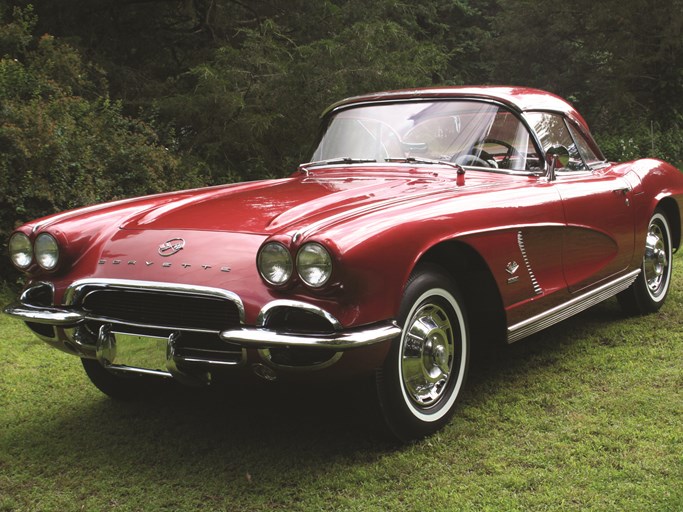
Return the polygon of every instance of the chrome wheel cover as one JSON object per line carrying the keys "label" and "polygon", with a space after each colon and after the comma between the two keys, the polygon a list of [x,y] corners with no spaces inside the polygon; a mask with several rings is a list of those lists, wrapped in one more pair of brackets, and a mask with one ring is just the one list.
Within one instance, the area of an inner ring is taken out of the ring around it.
{"label": "chrome wheel cover", "polygon": [[452,374],[455,358],[455,337],[454,330],[447,312],[439,305],[431,302],[427,302],[418,308],[406,324],[401,356],[401,372],[404,388],[409,398],[418,408],[423,409],[434,407],[447,392]]}
{"label": "chrome wheel cover", "polygon": [[646,285],[649,293],[654,300],[658,297],[667,289],[670,262],[668,233],[665,232],[657,221],[654,218],[649,227],[643,261],[643,269]]}

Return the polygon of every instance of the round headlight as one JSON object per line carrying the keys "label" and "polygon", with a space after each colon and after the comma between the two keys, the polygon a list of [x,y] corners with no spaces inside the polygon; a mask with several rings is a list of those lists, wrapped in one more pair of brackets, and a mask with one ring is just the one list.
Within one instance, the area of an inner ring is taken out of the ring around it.
{"label": "round headlight", "polygon": [[281,244],[277,242],[269,242],[262,247],[258,256],[258,268],[261,275],[265,281],[272,285],[281,285],[287,282],[291,277],[293,269],[292,259],[289,250]]}
{"label": "round headlight", "polygon": [[10,257],[14,265],[18,268],[23,270],[29,267],[33,260],[33,249],[29,237],[23,233],[14,233],[9,240],[9,247]]}
{"label": "round headlight", "polygon": [[332,260],[327,250],[321,245],[317,243],[307,243],[300,248],[297,257],[297,270],[300,277],[307,285],[315,288],[323,286],[330,278],[332,271]]}
{"label": "round headlight", "polygon": [[38,234],[34,244],[35,255],[37,263],[45,270],[52,270],[57,266],[59,259],[59,249],[58,244],[54,237],[47,233]]}

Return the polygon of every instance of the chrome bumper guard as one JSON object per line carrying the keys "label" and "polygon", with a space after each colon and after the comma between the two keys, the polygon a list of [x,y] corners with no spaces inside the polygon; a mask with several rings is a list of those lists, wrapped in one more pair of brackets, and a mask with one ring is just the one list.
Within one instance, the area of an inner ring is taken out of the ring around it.
{"label": "chrome bumper guard", "polygon": [[[179,367],[179,363],[183,364],[195,362],[205,365],[226,365],[233,366],[240,363],[230,363],[207,360],[190,359],[179,357],[176,353],[176,344],[179,334],[174,333],[167,337],[153,336],[142,336],[114,331],[111,326],[105,325],[100,328],[96,346],[96,359],[107,369],[114,372],[130,373],[151,375],[161,377],[171,377],[185,384],[195,386],[210,383],[210,378],[206,372],[197,372],[189,373]],[[132,344],[130,338],[135,340]]]}

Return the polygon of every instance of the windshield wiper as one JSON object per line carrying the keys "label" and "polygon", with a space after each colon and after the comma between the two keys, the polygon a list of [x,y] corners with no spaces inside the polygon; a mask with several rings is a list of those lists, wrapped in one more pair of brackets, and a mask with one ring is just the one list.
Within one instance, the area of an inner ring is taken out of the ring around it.
{"label": "windshield wiper", "polygon": [[386,162],[403,163],[407,163],[426,164],[435,165],[435,164],[448,166],[452,167],[456,169],[460,172],[464,172],[464,168],[459,164],[452,162],[442,160],[438,160],[426,158],[404,157],[406,158],[389,158],[385,159]]}
{"label": "windshield wiper", "polygon": [[338,157],[335,158],[324,160],[310,162],[299,165],[298,170],[306,173],[308,172],[308,168],[313,167],[326,165],[343,164],[371,163],[376,163],[375,159],[352,158],[350,157]]}

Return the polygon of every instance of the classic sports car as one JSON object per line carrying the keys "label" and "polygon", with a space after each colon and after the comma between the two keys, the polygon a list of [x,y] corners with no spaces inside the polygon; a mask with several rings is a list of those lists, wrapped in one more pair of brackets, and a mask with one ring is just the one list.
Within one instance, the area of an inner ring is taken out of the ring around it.
{"label": "classic sports car", "polygon": [[87,375],[98,388],[112,397],[129,398],[147,378],[164,377],[190,384],[205,384],[223,372],[244,378],[375,378],[379,405],[388,426],[401,439],[418,438],[436,431],[448,421],[465,382],[472,346],[497,338],[512,343],[615,295],[629,314],[656,312],[665,300],[671,282],[672,255],[681,242],[683,174],[664,162],[648,159],[616,164],[604,160],[583,118],[563,99],[539,90],[509,87],[455,87],[385,92],[347,99],[331,106],[323,115],[321,134],[312,159],[287,178],[168,193],[88,207],[36,220],[18,228],[9,241],[12,262],[28,276],[21,300],[4,311],[20,319],[46,343],[81,358]]}

